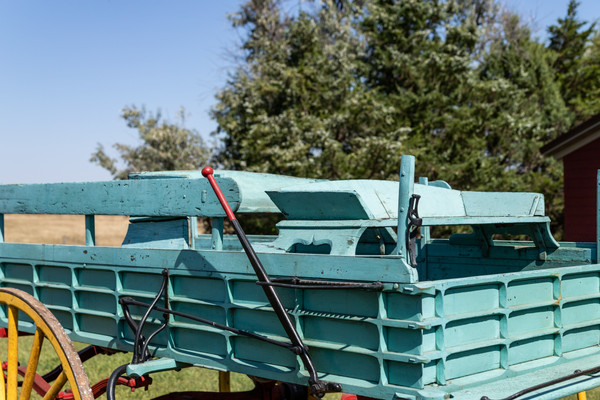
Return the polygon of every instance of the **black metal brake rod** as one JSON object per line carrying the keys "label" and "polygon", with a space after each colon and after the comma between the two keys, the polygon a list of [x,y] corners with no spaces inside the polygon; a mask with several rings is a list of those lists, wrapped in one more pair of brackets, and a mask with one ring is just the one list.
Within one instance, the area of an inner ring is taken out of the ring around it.
{"label": "black metal brake rod", "polygon": [[[293,345],[269,338],[265,336],[246,331],[231,327],[190,314],[173,310],[155,305],[152,310],[186,318],[198,322],[240,335],[245,336],[273,344],[287,349],[297,354],[299,353],[299,350]],[[138,301],[130,297],[122,297],[119,301],[125,311],[128,305],[133,305],[147,308],[151,308],[151,304]]]}
{"label": "black metal brake rod", "polygon": [[261,286],[269,302],[277,316],[288,337],[294,346],[300,350],[300,357],[309,374],[309,382],[312,394],[318,397],[322,397],[327,391],[342,391],[341,385],[318,380],[317,372],[309,355],[307,348],[302,341],[291,320],[276,292],[268,275],[246,236],[243,230],[218,185],[213,175],[214,170],[210,167],[205,167],[202,171],[202,175],[208,179],[236,234],[252,266],[259,281],[265,284]]}
{"label": "black metal brake rod", "polygon": [[258,285],[267,285],[286,288],[297,289],[337,290],[342,289],[357,289],[369,291],[382,291],[384,287],[383,283],[378,281],[365,283],[361,282],[333,281],[311,280],[306,280],[295,277],[293,278],[273,278],[270,283],[261,282],[257,282]]}
{"label": "black metal brake rod", "polygon": [[[555,379],[532,386],[500,400],[513,400],[524,395],[535,391],[541,389],[560,383],[582,376],[594,374],[600,372],[600,365],[592,368],[584,370],[575,370],[572,374]],[[487,396],[482,396],[479,400],[492,400]]]}

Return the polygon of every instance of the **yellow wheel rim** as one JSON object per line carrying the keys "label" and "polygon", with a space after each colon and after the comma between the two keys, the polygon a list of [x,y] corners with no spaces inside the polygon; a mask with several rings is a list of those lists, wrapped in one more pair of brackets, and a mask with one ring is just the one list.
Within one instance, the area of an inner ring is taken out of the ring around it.
{"label": "yellow wheel rim", "polygon": [[[53,384],[43,400],[55,398],[65,384],[69,382],[75,400],[93,400],[93,396],[88,379],[78,354],[66,333],[54,315],[40,302],[28,293],[12,288],[0,288],[0,304],[7,306],[8,328],[8,365],[5,382],[2,372],[0,375],[0,400],[26,400],[30,398],[43,341],[49,341],[60,361],[63,371]],[[23,379],[20,396],[18,394],[18,321],[20,312],[25,314],[34,322],[36,329],[25,375]]]}

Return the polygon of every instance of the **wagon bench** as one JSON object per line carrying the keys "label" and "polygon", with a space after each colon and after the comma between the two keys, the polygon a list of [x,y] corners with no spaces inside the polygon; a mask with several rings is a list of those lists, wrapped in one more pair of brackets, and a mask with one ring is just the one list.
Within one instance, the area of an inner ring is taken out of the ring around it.
{"label": "wagon bench", "polygon": [[[251,375],[263,392],[252,392],[249,397],[297,399],[337,391],[386,400],[446,399],[467,400],[518,398],[552,399],[600,386],[600,267],[597,263],[597,243],[557,243],[550,233],[541,193],[468,192],[451,189],[444,181],[414,180],[414,157],[403,156],[398,181],[351,180],[329,181],[230,171],[215,171],[214,176],[234,214],[280,214],[286,218],[277,224],[278,236],[227,235],[226,212],[209,181],[197,171],[132,174],[128,181],[43,184],[0,186],[0,324],[6,328],[9,352],[0,382],[11,400],[35,390],[53,399],[67,380],[76,399],[94,398],[80,360],[70,341],[89,343],[97,351],[131,351],[132,363],[116,369],[108,383],[109,399],[121,375],[140,382],[159,371],[196,366]],[[3,214],[85,214],[86,240],[85,246],[5,243]],[[95,246],[94,215],[129,215],[128,233],[120,247]],[[53,345],[62,365],[41,390],[35,370],[42,336]],[[35,334],[30,363],[19,366],[15,354],[20,334]],[[468,226],[471,232],[454,234],[445,239],[431,238],[431,226]],[[210,218],[211,234],[197,234],[197,218]],[[528,240],[497,240],[525,236]],[[206,393],[198,393],[196,398],[209,398]]]}

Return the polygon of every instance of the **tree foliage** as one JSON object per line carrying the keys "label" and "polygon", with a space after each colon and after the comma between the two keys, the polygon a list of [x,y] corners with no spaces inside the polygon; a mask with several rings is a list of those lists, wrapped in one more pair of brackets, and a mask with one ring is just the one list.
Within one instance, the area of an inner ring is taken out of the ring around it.
{"label": "tree foliage", "polygon": [[125,165],[119,169],[119,160],[109,157],[106,153],[102,144],[98,144],[96,152],[92,154],[90,161],[95,163],[108,170],[115,179],[127,179],[130,172],[139,171],[184,170],[193,170],[201,168],[208,160],[210,153],[199,134],[195,131],[184,128],[185,111],[182,107],[178,115],[179,123],[170,123],[163,120],[160,111],[155,113],[149,112],[143,107],[139,109],[134,106],[123,108],[121,117],[126,121],[128,127],[137,129],[141,143],[138,147],[117,143],[112,146],[119,152],[120,161]]}
{"label": "tree foliage", "polygon": [[234,24],[248,29],[248,38],[243,47],[246,52],[244,63],[238,68],[227,87],[218,95],[219,103],[212,113],[219,123],[219,131],[227,132],[220,158],[221,163],[233,168],[305,176],[328,176],[338,178],[347,178],[357,174],[357,170],[367,169],[361,155],[375,144],[367,141],[380,135],[371,131],[368,121],[374,114],[368,110],[378,103],[372,100],[357,72],[361,51],[358,39],[352,29],[350,12],[342,12],[330,2],[312,13],[302,10],[295,19],[282,18],[278,2],[256,1],[248,4],[234,18]]}
{"label": "tree foliage", "polygon": [[548,48],[554,57],[551,64],[555,72],[562,96],[574,114],[575,119],[579,122],[600,111],[599,97],[600,93],[599,81],[600,69],[600,51],[598,39],[598,34],[595,30],[595,22],[586,27],[587,22],[579,19],[577,15],[577,8],[580,4],[575,0],[570,0],[566,17],[558,19],[557,24],[548,27],[549,39]]}
{"label": "tree foliage", "polygon": [[538,191],[546,194],[549,214],[560,222],[561,210],[562,170],[560,162],[541,156],[540,147],[588,116],[600,112],[600,37],[593,26],[577,18],[577,1],[571,0],[566,16],[550,27],[548,44],[541,43],[517,17],[494,0],[353,0],[312,2],[290,15],[280,0],[248,0],[231,20],[245,34],[240,65],[217,96],[218,103],[211,113],[218,123],[217,135],[223,140],[217,155],[221,163],[230,168],[304,176],[341,179],[354,178],[396,179],[401,154],[415,154],[418,173],[433,179],[444,179],[460,189]]}

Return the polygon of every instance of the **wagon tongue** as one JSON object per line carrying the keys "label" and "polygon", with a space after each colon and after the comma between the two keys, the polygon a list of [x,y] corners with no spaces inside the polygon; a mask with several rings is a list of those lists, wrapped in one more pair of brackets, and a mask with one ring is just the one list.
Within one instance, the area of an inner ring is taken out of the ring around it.
{"label": "wagon tongue", "polygon": [[342,388],[341,384],[329,382],[319,380],[317,374],[316,370],[308,353],[308,348],[302,341],[274,288],[272,282],[235,216],[217,183],[213,175],[213,169],[210,167],[205,167],[202,171],[202,175],[208,179],[216,195],[237,235],[246,254],[257,276],[259,282],[268,300],[284,329],[293,346],[290,350],[299,356],[309,374],[309,381],[310,389],[313,395],[320,398],[327,392],[341,392]]}

